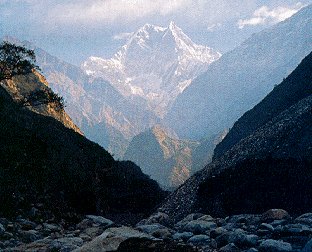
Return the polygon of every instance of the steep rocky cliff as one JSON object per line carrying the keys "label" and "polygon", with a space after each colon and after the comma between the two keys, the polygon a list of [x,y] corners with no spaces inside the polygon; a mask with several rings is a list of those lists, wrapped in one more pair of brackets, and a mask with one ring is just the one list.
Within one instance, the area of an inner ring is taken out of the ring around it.
{"label": "steep rocky cliff", "polygon": [[[21,102],[30,95],[38,91],[51,91],[47,82],[43,75],[35,71],[27,75],[18,75],[9,80],[4,80],[0,82],[0,84],[11,96],[16,102]],[[33,106],[34,105],[25,106],[26,108],[39,114],[52,117],[61,122],[65,126],[71,129],[80,134],[82,134],[81,130],[77,127],[68,115],[63,108],[59,108],[56,103],[44,103]]]}

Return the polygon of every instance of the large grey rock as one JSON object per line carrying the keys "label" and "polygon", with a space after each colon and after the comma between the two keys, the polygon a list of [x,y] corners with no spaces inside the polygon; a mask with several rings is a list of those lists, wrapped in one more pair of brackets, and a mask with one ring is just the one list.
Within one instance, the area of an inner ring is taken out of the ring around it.
{"label": "large grey rock", "polygon": [[211,238],[215,238],[227,232],[228,232],[225,228],[221,227],[218,227],[218,228],[211,230],[210,235]]}
{"label": "large grey rock", "polygon": [[141,231],[145,233],[151,234],[152,233],[156,231],[157,230],[166,228],[164,226],[157,223],[156,224],[144,225],[137,226],[136,228]]}
{"label": "large grey rock", "polygon": [[179,231],[192,232],[196,234],[203,234],[207,233],[211,230],[217,228],[217,227],[216,223],[212,222],[209,222],[201,220],[193,220],[183,225],[178,229]]}
{"label": "large grey rock", "polygon": [[198,213],[194,213],[187,215],[187,216],[175,224],[176,227],[178,227],[185,224],[186,223],[191,221],[196,220],[203,216],[204,216],[204,214]]}
{"label": "large grey rock", "polygon": [[62,230],[62,229],[59,225],[53,224],[44,223],[43,226],[44,230],[47,232],[58,232]]}
{"label": "large grey rock", "polygon": [[106,227],[111,226],[114,222],[101,216],[89,215],[87,215],[86,218],[92,221],[92,222],[101,226],[105,226]]}
{"label": "large grey rock", "polygon": [[83,245],[83,241],[81,238],[77,237],[73,237],[71,238],[62,238],[54,240],[50,243],[49,248],[51,250],[62,252],[68,252],[73,251],[73,250],[78,248]]}
{"label": "large grey rock", "polygon": [[145,219],[141,221],[137,224],[138,226],[143,225],[147,225],[154,224],[158,223],[164,226],[171,227],[173,224],[171,220],[167,214],[159,212],[156,213],[152,215],[147,219]]}
{"label": "large grey rock", "polygon": [[259,251],[262,252],[291,252],[292,250],[292,248],[291,244],[286,242],[269,239],[262,242],[259,247]]}
{"label": "large grey rock", "polygon": [[191,238],[194,234],[191,232],[183,232],[181,233],[176,233],[171,237],[175,240],[181,240],[185,241]]}
{"label": "large grey rock", "polygon": [[20,231],[19,233],[21,238],[23,242],[28,243],[33,242],[42,238],[43,238],[39,232],[35,230],[28,230],[26,231]]}
{"label": "large grey rock", "polygon": [[269,230],[267,231],[273,232],[274,231],[274,227],[271,225],[266,223],[262,223],[259,227],[259,229],[265,230]]}
{"label": "large grey rock", "polygon": [[235,244],[231,243],[227,245],[221,248],[220,248],[219,252],[240,252],[239,248],[235,245]]}
{"label": "large grey rock", "polygon": [[290,217],[287,211],[286,211],[282,209],[271,209],[266,212],[262,214],[261,219],[264,222],[268,223],[273,221],[276,220],[288,219]]}
{"label": "large grey rock", "polygon": [[311,226],[312,226],[312,213],[308,213],[304,214],[295,219],[295,222],[308,225]]}
{"label": "large grey rock", "polygon": [[200,217],[196,220],[201,220],[209,222],[214,222],[214,218],[212,216],[208,215],[205,215]]}
{"label": "large grey rock", "polygon": [[251,247],[257,244],[258,238],[259,240],[258,236],[254,235],[247,235],[243,230],[239,229],[229,233],[228,241],[229,243],[233,243],[238,246],[241,247]]}
{"label": "large grey rock", "polygon": [[148,238],[153,239],[153,237],[149,235],[136,230],[129,227],[124,226],[123,227],[115,228],[111,228],[107,229],[104,233],[94,239],[90,242],[75,250],[73,251],[78,252],[89,252],[87,251],[97,252],[116,251],[121,242],[125,241],[126,239],[134,237],[137,238]]}
{"label": "large grey rock", "polygon": [[162,228],[164,229],[159,229],[151,233],[151,235],[155,237],[156,238],[163,239],[167,239],[172,238],[172,232],[167,228]]}
{"label": "large grey rock", "polygon": [[37,224],[31,221],[24,219],[18,219],[17,222],[21,227],[21,229],[26,230],[31,230],[36,229],[34,228],[38,225]]}
{"label": "large grey rock", "polygon": [[188,243],[190,243],[196,246],[208,246],[210,241],[210,237],[206,235],[196,235],[192,237],[188,240]]}

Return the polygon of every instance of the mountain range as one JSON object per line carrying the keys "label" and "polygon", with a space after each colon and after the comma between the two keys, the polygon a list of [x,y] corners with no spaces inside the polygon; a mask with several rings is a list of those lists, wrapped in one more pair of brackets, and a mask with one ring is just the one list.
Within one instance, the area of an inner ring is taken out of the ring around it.
{"label": "mountain range", "polygon": [[162,117],[166,114],[172,103],[190,84],[192,80],[205,71],[210,64],[220,58],[220,53],[208,47],[196,44],[173,22],[167,27],[162,27],[146,24],[137,31],[133,33],[124,46],[115,54],[113,58],[107,60],[97,57],[90,57],[87,61],[82,64],[82,69],[89,75],[93,77],[100,77],[109,81],[123,96],[127,97],[137,103],[143,105],[158,116]]}
{"label": "mountain range", "polygon": [[[305,55],[312,49],[311,14],[311,6],[308,6],[287,20],[259,33],[254,35],[232,51],[222,56],[211,48],[195,44],[172,21],[167,28],[146,24],[130,35],[124,46],[110,59],[91,57],[79,67],[69,64],[26,42],[22,42],[27,46],[35,49],[38,62],[52,89],[65,98],[67,112],[86,137],[98,143],[119,159],[128,159],[140,165],[143,171],[167,187],[178,186],[192,174],[201,169],[211,161],[214,148],[224,137],[237,118],[257,103],[281,80],[290,73]],[[159,155],[158,159],[153,158],[153,148],[142,156],[142,150],[147,146],[153,146]],[[165,175],[160,172],[166,170]],[[165,144],[161,144],[165,138]],[[187,151],[183,146],[187,146]]]}

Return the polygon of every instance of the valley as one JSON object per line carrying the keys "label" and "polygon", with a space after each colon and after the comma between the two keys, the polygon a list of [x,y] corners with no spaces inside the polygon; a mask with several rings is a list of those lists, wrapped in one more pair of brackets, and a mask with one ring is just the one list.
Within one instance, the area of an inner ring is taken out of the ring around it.
{"label": "valley", "polygon": [[[42,5],[53,10],[43,22],[45,33],[36,28],[38,35],[54,40],[55,47],[41,39],[12,32],[3,32],[0,26],[0,252],[35,252],[87,252],[135,252],[312,252],[312,4],[309,0],[292,5],[283,1],[284,5],[268,0],[264,6],[254,2],[231,4],[231,12],[220,9],[220,2],[210,8],[221,11],[213,16],[206,3],[190,3],[175,1],[149,3],[143,8],[138,1],[130,7],[127,0],[120,5],[109,1],[84,3],[41,3],[23,0],[14,2],[0,1],[0,13],[3,17],[3,27],[10,30],[10,13],[15,13],[23,5],[27,14],[34,13]],[[218,50],[218,44],[223,49],[231,35],[233,41],[239,37],[241,41],[229,50]],[[68,56],[73,48],[77,48],[77,34],[81,44],[75,55]],[[18,23],[29,35],[34,27]],[[199,11],[199,6],[212,15],[208,17]],[[238,5],[244,12],[232,13]],[[218,15],[223,21],[211,23]],[[63,36],[68,36],[66,42],[60,46]],[[69,57],[80,59],[70,63]],[[150,10],[162,6],[155,13]],[[64,54],[53,54],[58,50]],[[83,5],[83,12],[77,12]]]}

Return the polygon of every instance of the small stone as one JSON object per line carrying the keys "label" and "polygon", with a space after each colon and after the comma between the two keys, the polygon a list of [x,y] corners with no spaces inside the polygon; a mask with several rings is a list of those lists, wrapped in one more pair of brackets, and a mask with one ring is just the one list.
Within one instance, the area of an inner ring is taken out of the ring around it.
{"label": "small stone", "polygon": [[36,229],[34,228],[38,225],[37,224],[31,221],[23,219],[19,219],[18,222],[23,230],[31,230]]}
{"label": "small stone", "polygon": [[151,216],[147,219],[145,219],[141,221],[136,225],[138,226],[143,225],[147,225],[159,223],[160,224],[167,227],[171,227],[173,224],[171,220],[167,214],[160,212],[157,213]]}
{"label": "small stone", "polygon": [[176,222],[175,226],[178,230],[181,226],[183,226],[187,223],[191,221],[196,220],[201,217],[204,216],[203,214],[199,213],[194,213],[192,214],[187,215],[184,219],[183,219],[177,223]]}
{"label": "small stone", "polygon": [[159,229],[151,233],[151,235],[155,237],[155,238],[164,239],[168,239],[172,237],[172,235],[170,231],[169,232],[168,228],[162,228],[164,229]]}
{"label": "small stone", "polygon": [[93,238],[101,234],[104,230],[102,228],[98,227],[91,227],[86,229],[85,228],[84,233],[92,238]]}
{"label": "small stone", "polygon": [[191,238],[194,234],[191,232],[184,232],[182,233],[176,233],[171,237],[175,240],[181,240],[186,241]]}
{"label": "small stone", "polygon": [[157,224],[144,225],[138,226],[136,228],[141,231],[145,233],[150,234],[156,231],[157,230],[162,229],[166,228],[165,227],[157,223]]}
{"label": "small stone", "polygon": [[44,230],[48,232],[58,232],[62,230],[63,229],[59,226],[55,224],[51,224],[45,223],[43,225]]}
{"label": "small stone", "polygon": [[262,229],[267,230],[273,232],[274,231],[274,227],[271,225],[266,223],[262,223],[259,227],[259,229]]}
{"label": "small stone", "polygon": [[247,252],[258,252],[258,250],[254,248],[251,248],[246,251]]}
{"label": "small stone", "polygon": [[40,239],[41,237],[41,236],[38,231],[32,230],[28,230],[26,231],[21,231],[20,234],[21,237],[23,242],[24,242],[28,243],[33,242]]}
{"label": "small stone", "polygon": [[0,225],[0,234],[4,233],[6,231],[3,225],[1,223]]}
{"label": "small stone", "polygon": [[204,234],[208,232],[213,229],[217,228],[217,226],[214,222],[210,222],[199,220],[193,220],[184,225],[179,231],[193,232],[195,234]]}
{"label": "small stone", "polygon": [[79,248],[79,247],[83,245],[83,241],[82,239],[78,237],[73,237],[75,238],[60,238],[52,241],[49,246],[49,249],[53,251],[57,250],[58,251],[72,251]]}
{"label": "small stone", "polygon": [[103,226],[107,227],[113,225],[113,221],[112,221],[101,216],[89,215],[87,215],[86,218],[92,221],[92,222],[101,226]]}
{"label": "small stone", "polygon": [[219,227],[215,229],[210,232],[210,236],[211,238],[215,238],[227,232],[227,231],[226,229],[222,227]]}
{"label": "small stone", "polygon": [[233,243],[231,243],[227,245],[221,248],[220,248],[219,252],[240,252],[239,248],[235,246],[235,244]]}
{"label": "small stone", "polygon": [[188,240],[188,243],[190,243],[196,246],[206,246],[208,245],[210,241],[210,237],[206,235],[196,235],[192,237]]}
{"label": "small stone", "polygon": [[210,222],[214,222],[214,218],[209,215],[205,215],[201,217],[196,220],[200,220]]}
{"label": "small stone", "polygon": [[259,247],[259,251],[262,252],[291,252],[292,250],[292,248],[291,244],[286,242],[269,239],[262,242]]}

